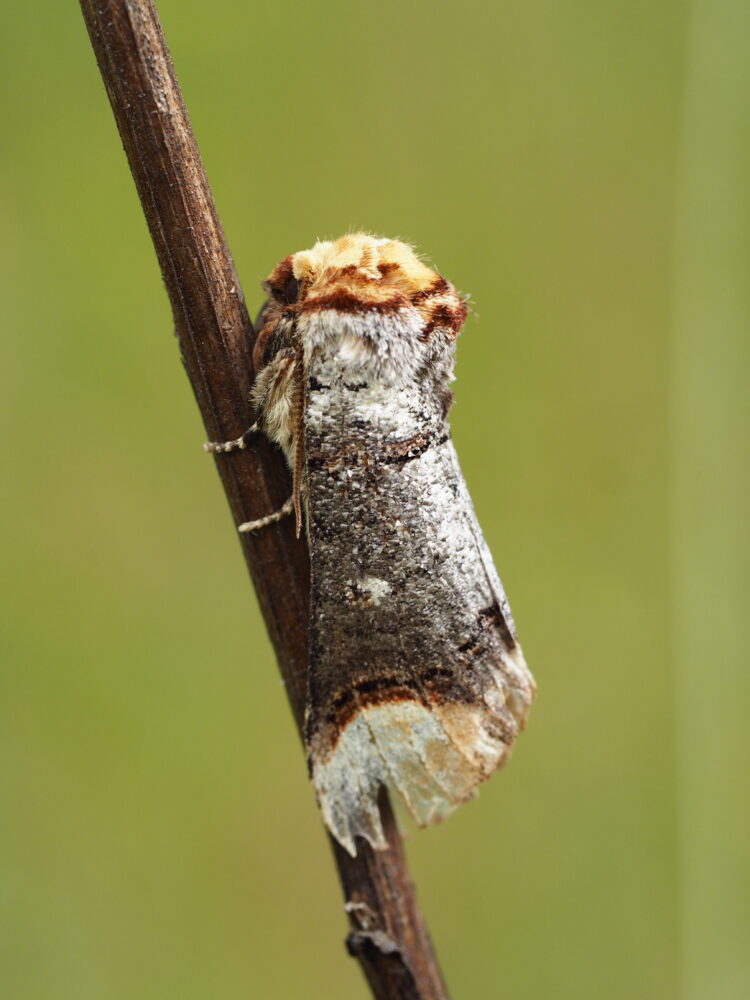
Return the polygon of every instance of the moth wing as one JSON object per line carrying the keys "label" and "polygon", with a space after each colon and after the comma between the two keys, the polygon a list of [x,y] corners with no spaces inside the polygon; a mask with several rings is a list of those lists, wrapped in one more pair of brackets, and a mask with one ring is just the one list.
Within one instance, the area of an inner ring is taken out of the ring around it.
{"label": "moth wing", "polygon": [[417,431],[404,437],[403,421],[394,429],[368,387],[325,386],[329,398],[308,403],[305,425],[307,513],[312,566],[310,666],[306,734],[312,778],[325,821],[339,841],[354,855],[358,835],[379,849],[386,846],[377,805],[381,784],[398,792],[420,826],[438,821],[475,793],[478,785],[503,763],[526,716],[535,688],[518,643],[508,603],[480,530],[442,415],[424,423],[424,412],[413,414]]}

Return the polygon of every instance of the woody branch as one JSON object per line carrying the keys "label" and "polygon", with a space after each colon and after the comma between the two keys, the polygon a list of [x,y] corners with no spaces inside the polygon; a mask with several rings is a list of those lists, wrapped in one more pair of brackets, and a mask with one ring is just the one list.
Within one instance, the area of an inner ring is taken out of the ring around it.
{"label": "woody branch", "polygon": [[[154,4],[149,0],[81,0],[82,11],[155,247],[172,308],[182,358],[210,439],[233,439],[252,423],[250,408],[252,327],[195,141]],[[377,1000],[446,1000],[447,995],[414,894],[402,845],[386,794],[381,801],[389,850],[375,853],[363,840],[354,859],[331,839],[351,928],[346,945],[358,959]],[[259,532],[238,536],[274,648],[298,728],[302,725],[306,690],[309,566],[305,542],[295,538],[293,522],[288,519]],[[278,508],[289,495],[289,476],[280,454],[259,436],[252,446],[216,462],[236,525]]]}

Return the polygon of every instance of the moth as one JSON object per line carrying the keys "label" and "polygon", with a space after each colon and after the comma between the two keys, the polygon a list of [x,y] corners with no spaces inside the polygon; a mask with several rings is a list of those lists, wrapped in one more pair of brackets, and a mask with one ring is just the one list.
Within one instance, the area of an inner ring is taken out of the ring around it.
{"label": "moth", "polygon": [[405,243],[359,233],[324,242],[282,259],[269,276],[254,349],[256,425],[235,441],[205,445],[212,452],[245,447],[255,432],[262,432],[282,447],[293,475],[293,495],[279,511],[239,527],[254,531],[294,512],[298,531],[305,530],[311,559],[310,654],[305,736],[310,773],[324,821],[333,835],[354,856],[359,836],[379,850],[387,847],[377,802],[381,784],[398,792],[419,825],[433,824],[476,793],[477,786],[505,762],[535,695],[535,683],[522,654],[508,602],[478,524],[450,437],[447,415],[451,404],[456,339],[467,313],[466,303],[447,280],[433,271]]}

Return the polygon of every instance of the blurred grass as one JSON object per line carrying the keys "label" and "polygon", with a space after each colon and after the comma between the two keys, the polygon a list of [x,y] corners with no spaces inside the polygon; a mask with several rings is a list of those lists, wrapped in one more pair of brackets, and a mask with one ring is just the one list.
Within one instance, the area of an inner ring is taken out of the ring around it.
{"label": "blurred grass", "polygon": [[[678,997],[685,873],[679,874],[674,685],[681,677],[670,665],[669,488],[670,287],[687,13],[684,3],[502,3],[279,6],[161,0],[159,8],[251,310],[260,303],[259,281],[283,255],[357,226],[414,241],[474,301],[479,318],[469,320],[460,345],[453,426],[463,466],[540,685],[540,698],[511,765],[444,826],[409,839],[413,870],[448,979],[457,998]],[[341,900],[289,714],[214,471],[200,451],[203,432],[180,364],[154,256],[77,6],[43,2],[0,10],[3,157],[0,167],[2,337],[3,511],[1,793],[6,812],[0,834],[0,991],[12,998],[364,998],[359,972],[344,954]],[[748,262],[744,243],[732,259],[739,270]]]}
{"label": "blurred grass", "polygon": [[750,995],[748,932],[750,925],[750,854],[748,850],[750,753],[745,724],[750,698],[747,602],[750,586],[748,375],[750,368],[750,301],[747,264],[750,259],[750,125],[750,71],[746,43],[750,33],[750,8],[725,0],[715,3],[695,0],[689,33],[675,256],[675,328],[672,353],[672,558],[676,700],[678,711],[680,858],[680,914],[683,966],[683,996],[688,1000],[710,997],[739,1000]]}

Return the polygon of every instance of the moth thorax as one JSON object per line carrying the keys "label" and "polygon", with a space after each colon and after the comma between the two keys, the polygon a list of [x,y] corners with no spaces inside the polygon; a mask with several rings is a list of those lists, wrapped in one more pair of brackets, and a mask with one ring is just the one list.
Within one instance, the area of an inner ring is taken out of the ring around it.
{"label": "moth thorax", "polygon": [[367,382],[374,380],[397,386],[412,380],[425,363],[429,350],[421,338],[424,322],[417,309],[405,307],[397,312],[385,313],[375,310],[359,313],[330,310],[305,317],[300,325],[300,338],[304,347],[306,363],[311,374],[315,369],[349,379],[360,379]]}

